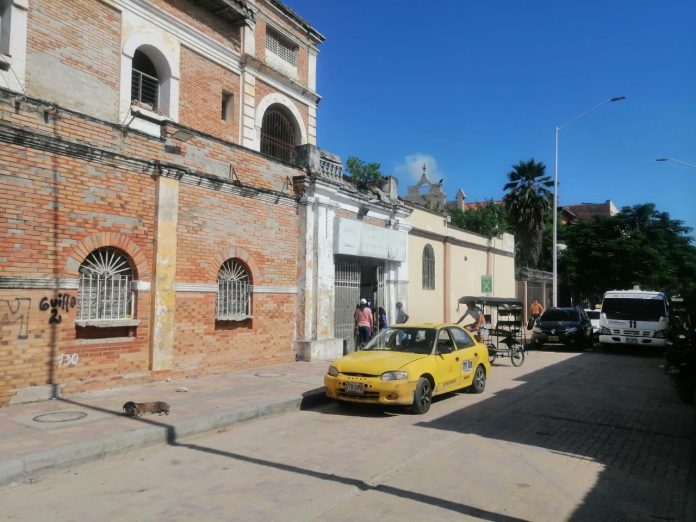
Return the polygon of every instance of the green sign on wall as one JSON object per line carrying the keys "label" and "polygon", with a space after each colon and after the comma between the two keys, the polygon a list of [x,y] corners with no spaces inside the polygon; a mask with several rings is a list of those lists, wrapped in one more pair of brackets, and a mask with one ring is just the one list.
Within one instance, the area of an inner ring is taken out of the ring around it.
{"label": "green sign on wall", "polygon": [[492,276],[490,275],[485,275],[481,276],[481,292],[482,294],[487,293],[492,293]]}

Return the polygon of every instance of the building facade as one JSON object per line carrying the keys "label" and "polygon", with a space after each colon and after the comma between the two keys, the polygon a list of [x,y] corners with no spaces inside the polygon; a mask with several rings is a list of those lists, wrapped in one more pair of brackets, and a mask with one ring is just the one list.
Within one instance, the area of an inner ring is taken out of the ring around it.
{"label": "building facade", "polygon": [[[0,0],[0,385],[0,405],[149,380],[232,370],[296,359],[297,340],[306,338],[300,316],[299,260],[304,259],[304,188],[308,170],[296,166],[296,147],[316,144],[316,57],[323,37],[298,15],[276,0],[73,0]],[[323,325],[318,329],[328,335],[331,329]]]}
{"label": "building facade", "polygon": [[514,245],[514,236],[505,233],[499,238],[490,238],[452,227],[445,214],[408,203],[412,211],[409,218],[408,260],[407,311],[412,322],[456,322],[464,311],[457,301],[464,296],[516,297]]}

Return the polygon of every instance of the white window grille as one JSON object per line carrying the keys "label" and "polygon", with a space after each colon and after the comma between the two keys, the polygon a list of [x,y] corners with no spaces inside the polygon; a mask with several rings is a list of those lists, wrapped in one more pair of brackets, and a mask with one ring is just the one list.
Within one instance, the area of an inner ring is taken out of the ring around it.
{"label": "white window grille", "polygon": [[268,28],[267,27],[266,36],[266,49],[272,52],[276,55],[294,66],[296,63],[297,47],[289,43],[274,31]]}
{"label": "white window grille", "polygon": [[219,320],[239,320],[251,317],[251,289],[249,273],[243,264],[234,259],[229,259],[221,266],[218,276],[218,290],[216,308],[216,318]]}
{"label": "white window grille", "polygon": [[127,258],[119,250],[109,247],[104,247],[91,252],[79,268],[80,275],[79,284],[77,310],[78,321],[103,321],[123,319],[132,319],[134,314],[133,269]]}
{"label": "white window grille", "polygon": [[131,83],[131,100],[138,102],[147,108],[153,110],[157,110],[159,103],[159,91],[160,83],[155,66],[148,56],[139,49],[134,53]]}
{"label": "white window grille", "polygon": [[425,290],[435,290],[435,260],[434,251],[431,245],[429,244],[424,247],[422,259],[422,288]]}

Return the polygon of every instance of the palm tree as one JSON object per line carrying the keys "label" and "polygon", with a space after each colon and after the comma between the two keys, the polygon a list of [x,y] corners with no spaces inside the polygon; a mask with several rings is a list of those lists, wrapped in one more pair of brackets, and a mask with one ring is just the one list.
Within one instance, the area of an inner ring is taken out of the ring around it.
{"label": "palm tree", "polygon": [[531,268],[537,267],[543,244],[543,238],[544,220],[550,210],[552,193],[548,188],[554,185],[550,176],[545,176],[545,165],[531,159],[526,162],[521,162],[513,166],[513,170],[507,174],[509,181],[503,188],[507,192],[503,199],[509,214],[510,223],[516,234],[518,256],[522,265]]}

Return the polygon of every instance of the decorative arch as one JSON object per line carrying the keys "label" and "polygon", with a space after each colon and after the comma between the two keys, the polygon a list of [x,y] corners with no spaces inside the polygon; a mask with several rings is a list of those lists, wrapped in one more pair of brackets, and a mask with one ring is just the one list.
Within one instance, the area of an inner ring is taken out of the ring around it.
{"label": "decorative arch", "polygon": [[63,276],[66,278],[75,278],[79,277],[79,269],[84,260],[94,251],[103,247],[113,247],[122,251],[129,257],[133,264],[135,269],[135,278],[141,280],[151,280],[151,270],[146,258],[139,246],[124,234],[107,232],[103,232],[86,237],[73,247],[73,251],[69,256],[63,270]]}
{"label": "decorative arch", "polygon": [[134,55],[137,50],[142,51],[153,63],[157,70],[160,83],[160,106],[172,120],[178,121],[179,89],[180,72],[179,63],[179,47],[174,48],[152,33],[135,33],[124,41],[122,49],[120,97],[120,105],[122,118],[128,115],[130,108],[130,101],[132,73],[132,64]]}
{"label": "decorative arch", "polygon": [[253,149],[260,152],[261,138],[261,132],[263,117],[267,109],[272,105],[276,104],[281,105],[294,117],[297,145],[308,143],[306,125],[297,107],[291,99],[285,95],[280,93],[271,93],[264,97],[258,104],[256,108],[255,121],[255,129]]}
{"label": "decorative arch", "polygon": [[237,259],[243,262],[249,269],[249,278],[252,285],[257,281],[260,273],[260,270],[258,265],[250,253],[242,247],[236,246],[231,246],[219,251],[215,256],[213,266],[210,267],[209,272],[210,281],[213,282],[217,281],[219,271],[221,266],[229,259]]}

